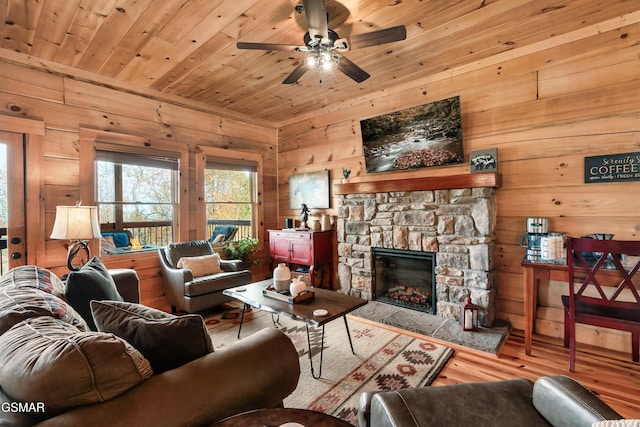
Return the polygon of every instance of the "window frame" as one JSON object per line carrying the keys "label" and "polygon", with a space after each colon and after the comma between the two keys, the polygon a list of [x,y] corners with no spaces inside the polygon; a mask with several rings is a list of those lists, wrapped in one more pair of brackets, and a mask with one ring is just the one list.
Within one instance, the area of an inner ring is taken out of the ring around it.
{"label": "window frame", "polygon": [[80,175],[87,178],[80,181],[80,199],[86,205],[96,205],[95,165],[96,151],[95,147],[97,142],[113,145],[114,152],[126,153],[135,150],[146,152],[150,155],[171,153],[178,160],[178,174],[176,186],[175,215],[173,222],[173,242],[189,240],[189,206],[188,199],[189,175],[188,160],[189,154],[187,146],[183,144],[163,141],[153,141],[147,138],[132,135],[118,134],[90,129],[80,128]]}
{"label": "window frame", "polygon": [[258,249],[262,250],[264,233],[263,190],[263,157],[261,154],[238,151],[205,146],[196,146],[196,222],[195,227],[196,231],[196,235],[205,240],[209,238],[207,235],[207,218],[204,180],[205,170],[207,163],[207,157],[215,157],[217,161],[224,158],[229,159],[231,163],[239,161],[243,161],[255,163],[256,167],[256,187],[254,191],[256,197],[255,204],[255,209],[252,210],[252,233],[253,237],[258,239]]}

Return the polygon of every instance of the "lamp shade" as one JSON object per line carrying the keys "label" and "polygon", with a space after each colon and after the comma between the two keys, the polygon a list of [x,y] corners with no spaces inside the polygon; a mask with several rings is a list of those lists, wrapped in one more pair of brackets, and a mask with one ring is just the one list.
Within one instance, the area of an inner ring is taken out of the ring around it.
{"label": "lamp shade", "polygon": [[53,239],[68,240],[88,240],[101,237],[100,225],[98,221],[97,206],[57,206],[55,220],[52,232],[50,237]]}

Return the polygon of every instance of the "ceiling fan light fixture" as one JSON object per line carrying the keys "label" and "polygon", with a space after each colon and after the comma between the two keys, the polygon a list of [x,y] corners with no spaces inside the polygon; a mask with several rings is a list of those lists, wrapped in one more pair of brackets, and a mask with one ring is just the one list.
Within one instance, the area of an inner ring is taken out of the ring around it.
{"label": "ceiling fan light fixture", "polygon": [[368,73],[345,57],[341,57],[341,53],[360,47],[378,46],[384,44],[407,39],[406,27],[402,25],[354,35],[341,39],[337,33],[328,27],[328,17],[326,7],[326,0],[297,0],[303,3],[295,6],[296,13],[305,13],[308,30],[303,36],[304,46],[298,46],[287,44],[238,42],[236,46],[240,49],[279,50],[284,51],[306,52],[303,61],[297,64],[296,68],[281,82],[285,84],[294,84],[308,70],[314,70],[320,73],[328,72],[338,69],[357,83],[361,83],[370,77]]}
{"label": "ceiling fan light fixture", "polygon": [[319,50],[311,50],[305,53],[304,63],[307,67],[312,70],[325,72],[334,70],[337,68],[340,61],[340,55],[329,50]]}

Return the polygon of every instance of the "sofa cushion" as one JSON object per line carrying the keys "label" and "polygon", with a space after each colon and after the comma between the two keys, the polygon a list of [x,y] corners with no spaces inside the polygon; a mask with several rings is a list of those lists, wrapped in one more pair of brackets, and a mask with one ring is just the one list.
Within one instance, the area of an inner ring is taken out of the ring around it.
{"label": "sofa cushion", "polygon": [[112,301],[92,301],[91,306],[95,323],[100,331],[110,332],[126,340],[142,353],[150,362],[154,372],[158,373],[173,369],[198,358],[213,351],[212,343],[201,316],[194,314],[176,316],[138,304]]}
{"label": "sofa cushion", "polygon": [[190,281],[185,283],[184,291],[184,295],[190,297],[195,297],[208,294],[215,292],[221,292],[226,289],[251,283],[252,277],[250,270],[240,270],[242,271],[223,272],[213,275],[197,277]]}
{"label": "sofa cushion", "polygon": [[77,271],[70,272],[67,279],[67,287],[66,296],[69,303],[85,320],[90,330],[97,330],[91,314],[90,300],[109,300],[124,301],[118,292],[114,281],[106,268],[99,258],[94,257]]}
{"label": "sofa cushion", "polygon": [[49,316],[63,321],[83,331],[87,330],[87,324],[83,319],[71,306],[61,299],[52,294],[33,288],[22,288],[4,287],[0,289],[0,334],[4,334],[9,329],[16,324],[21,322],[25,319],[42,316]]}
{"label": "sofa cushion", "polygon": [[179,268],[183,268],[191,270],[193,277],[201,277],[222,272],[220,265],[221,257],[216,253],[213,254],[190,257],[181,257],[176,266]]}
{"label": "sofa cushion", "polygon": [[82,332],[67,323],[48,317],[39,317],[26,320],[16,325],[0,337],[0,382],[4,391],[14,399],[26,402],[44,402],[48,417],[77,406],[106,401],[141,383],[153,374],[150,364],[140,353],[124,340],[111,334],[95,332]]}
{"label": "sofa cushion", "polygon": [[9,271],[0,278],[0,287],[27,288],[34,288],[54,295],[63,299],[65,298],[65,284],[56,275],[47,269],[31,265],[17,266]]}

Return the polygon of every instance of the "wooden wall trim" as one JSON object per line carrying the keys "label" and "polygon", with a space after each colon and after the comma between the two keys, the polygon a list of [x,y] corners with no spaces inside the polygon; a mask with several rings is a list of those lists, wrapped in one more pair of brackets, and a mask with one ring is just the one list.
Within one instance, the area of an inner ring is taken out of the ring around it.
{"label": "wooden wall trim", "polygon": [[489,187],[500,188],[500,176],[496,173],[479,173],[477,174],[464,174],[448,176],[413,178],[386,180],[380,180],[361,182],[334,184],[333,189],[334,194],[345,194],[370,193],[400,191],[440,190],[449,189]]}
{"label": "wooden wall trim", "polygon": [[225,118],[268,127],[275,129],[276,127],[272,122],[237,112],[232,112],[228,109],[217,107],[201,102],[161,92],[155,89],[134,85],[115,78],[96,74],[63,64],[40,58],[36,58],[26,54],[8,49],[2,49],[2,57],[0,61],[21,66],[25,66],[37,70],[41,70],[56,76],[70,79],[75,81],[88,83],[162,102],[203,112]]}
{"label": "wooden wall trim", "polygon": [[44,136],[45,132],[45,122],[40,120],[35,120],[17,117],[12,117],[0,115],[0,129],[11,132],[35,135]]}
{"label": "wooden wall trim", "polygon": [[353,119],[372,117],[371,113],[361,117],[355,117],[352,111],[357,111],[356,106],[361,105],[370,105],[374,99],[379,101],[382,97],[413,90],[418,86],[425,86],[436,82],[449,80],[454,77],[481,70],[487,67],[498,66],[508,61],[520,58],[525,58],[540,52],[610,31],[640,22],[640,10],[600,22],[595,23],[559,36],[553,36],[535,43],[511,49],[506,49],[502,52],[487,57],[483,59],[465,63],[437,73],[431,73],[420,80],[412,79],[402,84],[398,84],[391,87],[386,86],[377,93],[368,94],[358,98],[351,98],[343,102],[335,102],[308,113],[296,115],[277,124],[279,129],[302,122],[312,121],[316,128],[321,128],[327,125],[326,120],[333,120],[336,115],[346,115]]}

